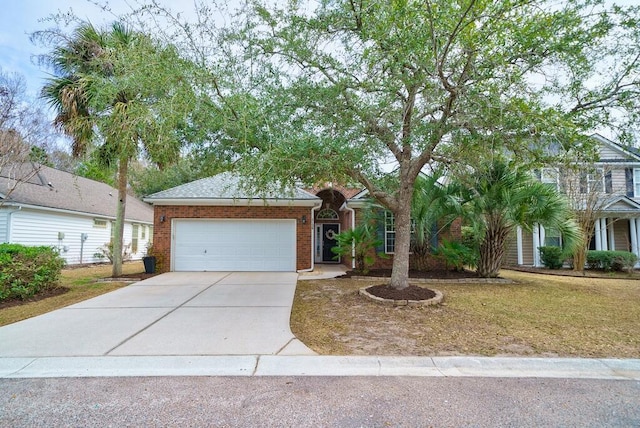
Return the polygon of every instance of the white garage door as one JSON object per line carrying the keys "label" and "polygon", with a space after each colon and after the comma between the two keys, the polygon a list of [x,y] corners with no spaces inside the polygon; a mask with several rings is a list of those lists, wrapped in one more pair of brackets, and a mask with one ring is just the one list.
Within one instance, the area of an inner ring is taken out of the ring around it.
{"label": "white garage door", "polygon": [[173,270],[178,271],[296,271],[296,243],[295,220],[173,220]]}

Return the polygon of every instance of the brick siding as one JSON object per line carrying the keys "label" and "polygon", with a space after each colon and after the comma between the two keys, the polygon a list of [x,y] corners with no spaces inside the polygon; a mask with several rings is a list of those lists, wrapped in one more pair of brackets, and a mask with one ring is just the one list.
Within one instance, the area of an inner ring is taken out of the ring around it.
{"label": "brick siding", "polygon": [[[302,270],[311,268],[311,251],[312,247],[311,236],[311,207],[269,206],[161,206],[154,206],[154,251],[158,258],[158,272],[169,272],[171,265],[171,225],[173,219],[296,219],[296,270]],[[303,225],[301,219],[306,215],[307,222]],[[160,220],[164,215],[164,221]]]}

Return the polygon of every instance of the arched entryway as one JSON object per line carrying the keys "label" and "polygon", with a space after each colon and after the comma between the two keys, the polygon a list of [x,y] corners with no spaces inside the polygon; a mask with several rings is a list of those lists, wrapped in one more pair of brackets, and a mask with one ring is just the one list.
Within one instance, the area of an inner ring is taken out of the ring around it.
{"label": "arched entryway", "polygon": [[315,212],[315,230],[314,259],[315,263],[339,263],[343,262],[339,258],[335,258],[335,254],[330,250],[338,244],[334,236],[340,233],[345,225],[345,213],[340,210],[346,200],[345,196],[339,191],[331,188],[325,188],[315,194],[323,200],[322,206]]}

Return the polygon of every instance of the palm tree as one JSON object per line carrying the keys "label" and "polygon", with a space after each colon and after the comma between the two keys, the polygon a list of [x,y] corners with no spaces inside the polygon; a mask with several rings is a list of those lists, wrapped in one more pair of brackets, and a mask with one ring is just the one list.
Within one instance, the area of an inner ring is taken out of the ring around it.
{"label": "palm tree", "polygon": [[434,227],[440,227],[439,232],[451,224],[451,222],[463,214],[461,201],[462,191],[458,182],[446,180],[444,173],[440,170],[436,170],[428,175],[419,175],[414,186],[414,192],[412,202],[413,235],[411,245],[412,258],[418,269],[426,269],[426,259],[433,251],[431,238],[434,232]]}
{"label": "palm tree", "polygon": [[160,46],[144,34],[134,32],[117,22],[108,30],[99,30],[88,23],[83,23],[68,37],[60,33],[43,33],[40,38],[46,39],[55,46],[47,57],[54,70],[55,77],[51,78],[42,90],[42,95],[57,112],[54,123],[72,138],[73,155],[81,156],[93,149],[105,164],[117,166],[118,199],[113,248],[113,276],[121,275],[122,268],[122,247],[128,178],[129,162],[142,152],[153,162],[160,165],[170,164],[178,159],[182,140],[181,130],[189,122],[187,116],[196,104],[194,92],[185,73],[190,67],[171,46]]}
{"label": "palm tree", "polygon": [[518,167],[499,160],[495,160],[474,173],[469,188],[470,193],[466,204],[472,224],[480,238],[479,249],[478,274],[482,277],[494,277],[498,276],[504,255],[506,239],[518,225],[530,231],[536,223],[559,230],[562,234],[565,247],[568,251],[576,247],[581,237],[580,231],[571,214],[571,210],[565,198],[554,189],[534,179],[529,173]]}

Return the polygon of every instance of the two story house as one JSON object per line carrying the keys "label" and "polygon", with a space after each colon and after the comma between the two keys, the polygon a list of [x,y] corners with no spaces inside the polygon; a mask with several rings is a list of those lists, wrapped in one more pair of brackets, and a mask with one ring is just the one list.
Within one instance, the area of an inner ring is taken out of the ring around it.
{"label": "two story house", "polygon": [[[567,196],[579,215],[594,218],[594,229],[589,248],[593,250],[616,250],[631,251],[640,257],[640,153],[616,143],[598,134],[594,134],[599,156],[598,160],[590,164],[576,164],[574,168],[566,168],[546,167],[538,171],[538,177],[542,182],[554,187]],[[562,246],[562,236],[556,231],[547,229],[537,224],[531,234],[519,228],[506,249],[505,265],[516,265],[542,267],[539,248],[541,246]]]}

